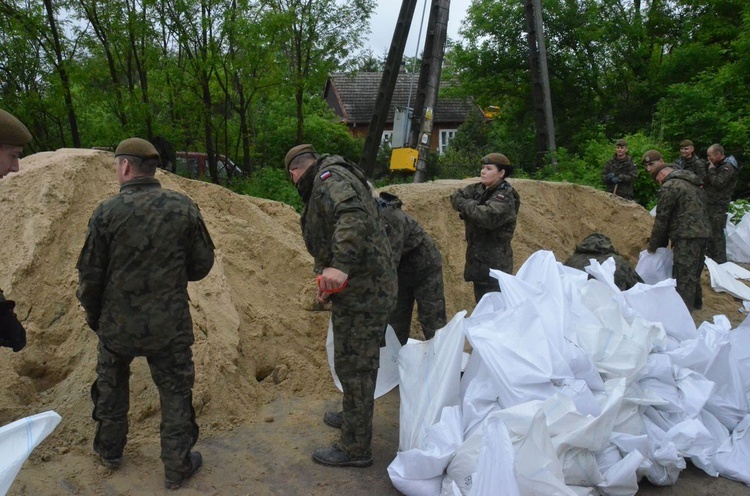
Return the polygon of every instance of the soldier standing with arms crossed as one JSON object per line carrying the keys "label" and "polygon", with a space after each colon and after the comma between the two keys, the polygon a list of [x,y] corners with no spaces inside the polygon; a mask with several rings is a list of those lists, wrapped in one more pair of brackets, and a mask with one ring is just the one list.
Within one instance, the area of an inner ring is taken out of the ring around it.
{"label": "soldier standing with arms crossed", "polygon": [[343,388],[343,413],[327,412],[324,417],[326,424],[341,428],[340,440],[331,447],[315,449],[312,456],[315,462],[330,466],[370,467],[373,462],[371,445],[375,387],[379,363],[379,352],[389,313],[394,306],[397,288],[396,275],[390,245],[381,222],[377,206],[363,173],[356,165],[337,155],[319,155],[311,145],[303,144],[291,148],[285,158],[285,166],[305,205],[301,215],[301,227],[306,246],[315,261],[315,271],[319,276],[318,300],[331,300],[334,343],[334,366]]}
{"label": "soldier standing with arms crossed", "polygon": [[145,356],[159,392],[162,413],[161,434],[161,457],[165,470],[165,488],[177,489],[203,466],[201,453],[191,450],[198,438],[199,431],[192,402],[192,391],[195,375],[191,346],[194,340],[187,290],[188,281],[198,281],[208,274],[214,263],[214,246],[198,208],[191,199],[180,193],[163,189],[154,177],[160,156],[151,143],[138,137],[121,141],[115,152],[115,164],[120,193],[99,204],[89,222],[88,233],[77,264],[79,275],[78,297],[86,313],[86,321],[99,338],[97,376],[91,390],[94,407],[92,415],[97,424],[93,447],[104,466],[115,470],[121,464],[128,431],[129,389],[130,365],[135,356]]}

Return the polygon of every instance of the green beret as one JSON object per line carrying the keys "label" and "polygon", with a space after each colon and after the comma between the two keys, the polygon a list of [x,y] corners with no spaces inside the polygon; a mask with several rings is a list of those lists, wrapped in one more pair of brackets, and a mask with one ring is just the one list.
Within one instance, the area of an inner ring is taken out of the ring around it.
{"label": "green beret", "polygon": [[148,141],[140,138],[134,137],[122,141],[117,147],[115,151],[115,157],[122,155],[129,155],[139,157],[143,159],[159,159],[160,157],[158,152],[154,146]]}
{"label": "green beret", "polygon": [[32,136],[24,124],[14,116],[0,108],[0,144],[4,144],[18,146],[23,146],[32,140]]}
{"label": "green beret", "polygon": [[656,150],[650,150],[646,152],[645,152],[643,156],[642,157],[642,163],[647,165],[648,163],[653,162],[659,160],[663,158],[661,154],[661,153]]}
{"label": "green beret", "polygon": [[618,139],[617,141],[616,139],[615,145],[618,146],[627,147],[627,141],[623,139]]}
{"label": "green beret", "polygon": [[481,158],[481,164],[490,164],[510,166],[510,162],[506,156],[502,154],[498,153],[491,153]]}
{"label": "green beret", "polygon": [[297,157],[303,154],[308,153],[315,155],[318,155],[314,148],[311,144],[302,144],[294,147],[289,150],[285,157],[284,164],[285,162],[285,168],[288,170],[291,162]]}

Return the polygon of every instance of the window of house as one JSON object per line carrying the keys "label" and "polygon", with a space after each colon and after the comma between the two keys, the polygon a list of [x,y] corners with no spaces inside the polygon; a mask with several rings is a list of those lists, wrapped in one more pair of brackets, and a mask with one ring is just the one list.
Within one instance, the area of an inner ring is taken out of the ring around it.
{"label": "window of house", "polygon": [[444,154],[447,150],[449,146],[451,140],[455,137],[456,133],[456,129],[444,129],[440,130],[439,139],[439,150],[440,154]]}
{"label": "window of house", "polygon": [[392,142],[393,131],[384,131],[382,134],[381,145],[386,143],[390,145]]}

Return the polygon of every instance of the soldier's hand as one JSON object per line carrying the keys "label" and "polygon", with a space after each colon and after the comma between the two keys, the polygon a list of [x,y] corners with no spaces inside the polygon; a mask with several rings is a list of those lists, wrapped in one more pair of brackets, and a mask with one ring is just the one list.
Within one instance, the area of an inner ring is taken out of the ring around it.
{"label": "soldier's hand", "polygon": [[0,312],[0,346],[10,347],[14,352],[18,352],[26,346],[26,333],[23,327],[12,310],[7,308]]}
{"label": "soldier's hand", "polygon": [[348,281],[348,274],[345,273],[333,267],[326,267],[318,278],[318,295],[317,297],[320,302],[326,302],[331,294],[341,291],[346,285]]}

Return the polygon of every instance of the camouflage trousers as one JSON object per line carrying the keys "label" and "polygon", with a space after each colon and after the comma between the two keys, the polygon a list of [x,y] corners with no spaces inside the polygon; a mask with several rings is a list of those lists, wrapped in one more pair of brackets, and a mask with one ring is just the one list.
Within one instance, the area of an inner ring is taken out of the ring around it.
{"label": "camouflage trousers", "polygon": [[707,255],[719,264],[726,262],[726,244],[725,229],[727,217],[727,211],[728,207],[724,205],[708,205],[708,215],[711,228],[711,237],[708,242]]}
{"label": "camouflage trousers", "polygon": [[672,275],[676,282],[676,290],[683,300],[690,311],[702,308],[702,298],[701,275],[703,269],[706,252],[707,238],[686,238],[672,241],[672,245],[674,262]]}
{"label": "camouflage trousers", "polygon": [[483,281],[473,281],[473,286],[475,301],[477,304],[485,294],[492,292],[500,292],[499,282],[498,280],[490,277],[488,279]]}
{"label": "camouflage trousers", "polygon": [[[194,384],[195,372],[192,356],[192,351],[189,347],[179,351],[157,356],[146,356],[152,377],[159,391],[162,415],[160,428],[161,440],[161,456],[165,469],[165,476],[172,480],[179,480],[192,469],[190,451],[197,441],[199,432],[192,403],[192,388]],[[130,365],[134,357],[117,354],[99,343],[96,381],[92,384],[91,394],[94,405],[92,417],[97,423],[93,450],[105,458],[120,458],[127,441],[128,426]]]}
{"label": "camouflage trousers", "polygon": [[387,321],[393,328],[402,345],[406,343],[409,338],[414,304],[416,300],[418,317],[425,339],[431,339],[434,335],[436,330],[440,329],[446,325],[446,314],[442,267],[423,275],[416,281],[412,278],[398,273],[398,291],[396,304]]}
{"label": "camouflage trousers", "polygon": [[332,322],[334,338],[334,366],[341,383],[343,391],[342,405],[343,417],[339,447],[351,456],[371,456],[372,426],[374,407],[374,394],[379,362],[381,341],[384,335],[388,312],[353,312],[343,308],[337,308],[334,303],[332,310]]}

